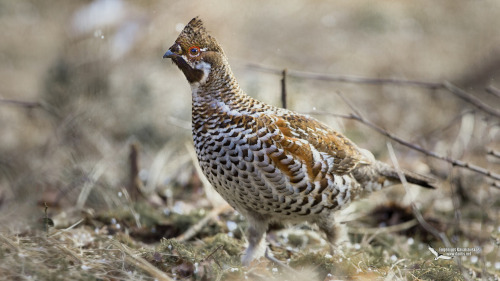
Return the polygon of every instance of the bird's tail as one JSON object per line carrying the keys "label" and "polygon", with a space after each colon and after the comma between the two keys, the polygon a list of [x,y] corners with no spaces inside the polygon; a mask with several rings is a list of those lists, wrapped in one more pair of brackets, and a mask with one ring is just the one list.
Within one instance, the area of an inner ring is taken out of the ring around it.
{"label": "bird's tail", "polygon": [[[359,167],[354,171],[353,175],[360,184],[364,187],[366,191],[374,191],[386,186],[389,186],[401,183],[401,179],[396,169],[385,163],[377,161],[367,165]],[[425,188],[436,188],[436,180],[416,173],[404,170],[400,170],[408,183],[415,184]]]}
{"label": "bird's tail", "polygon": [[[416,173],[404,170],[400,170],[406,179],[407,182],[421,186],[421,187],[435,189],[436,187],[436,180]],[[385,178],[396,183],[401,183],[401,179],[396,169],[384,163],[379,162],[377,164],[380,175]]]}

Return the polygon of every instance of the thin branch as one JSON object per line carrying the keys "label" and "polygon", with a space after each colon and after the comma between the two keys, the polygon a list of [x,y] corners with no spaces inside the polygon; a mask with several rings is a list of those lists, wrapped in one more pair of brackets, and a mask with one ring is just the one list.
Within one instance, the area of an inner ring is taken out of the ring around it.
{"label": "thin branch", "polygon": [[219,244],[221,245],[217,246],[215,250],[214,250],[208,255],[203,259],[205,261],[211,258],[215,253],[221,249],[225,248],[224,247],[224,244]]}
{"label": "thin branch", "polygon": [[[8,238],[7,235],[3,234],[0,234],[0,242],[2,242],[2,245],[8,246],[10,251],[12,251],[17,254],[18,253],[21,251],[19,243],[16,242]],[[13,235],[12,237],[14,237]]]}
{"label": "thin branch", "polygon": [[141,257],[138,251],[135,252],[131,249],[125,245],[117,241],[113,241],[114,246],[120,250],[120,252],[126,254],[125,259],[126,262],[139,268],[151,275],[154,279],[164,281],[172,281],[175,279],[170,278],[166,273],[160,270],[145,259]]}
{"label": "thin branch", "polygon": [[419,139],[423,139],[428,138],[436,134],[440,134],[453,127],[457,122],[462,120],[463,116],[467,115],[468,114],[474,114],[475,110],[470,109],[462,112],[454,117],[444,126],[438,127],[420,136]]}
{"label": "thin branch", "polygon": [[494,173],[480,166],[463,161],[440,155],[435,152],[427,150],[417,145],[404,140],[398,137],[384,129],[374,124],[355,114],[351,114],[347,115],[337,114],[326,112],[310,112],[306,114],[312,114],[328,115],[342,118],[346,119],[350,119],[358,121],[385,136],[403,145],[427,155],[428,156],[447,162],[455,166],[473,171],[474,172],[484,175],[500,182],[500,174]]}
{"label": "thin branch", "polygon": [[[450,181],[450,187],[451,197],[454,213],[454,220],[455,224],[454,233],[453,235],[457,235],[460,229],[460,225],[462,220],[462,216],[460,211],[459,204],[460,204],[456,190],[458,187],[452,182],[454,181]],[[460,270],[463,274],[466,279],[470,280],[469,276],[465,272],[462,263],[462,262],[460,258],[455,260]],[[449,177],[453,179],[453,171],[454,173],[453,167],[450,167]]]}
{"label": "thin branch", "polygon": [[286,83],[287,69],[284,69],[282,72],[281,87],[281,91],[282,107],[286,109],[287,107],[287,96]]}
{"label": "thin branch", "polygon": [[75,223],[67,228],[63,229],[60,230],[48,236],[49,237],[53,237],[62,233],[70,230],[74,228],[84,221],[86,219],[81,219],[79,220]]}
{"label": "thin branch", "polygon": [[363,116],[357,108],[341,93],[343,92],[338,91],[336,92],[342,99],[351,109],[357,116],[363,117]]}
{"label": "thin branch", "polygon": [[498,89],[490,85],[491,86],[489,86],[485,89],[486,91],[487,92],[498,98],[500,98],[500,89]]}
{"label": "thin branch", "polygon": [[[224,244],[222,244],[220,245],[206,257],[202,260],[204,261],[208,261],[215,253],[221,249],[225,248],[224,247]],[[219,266],[220,269],[222,269],[222,267],[216,259],[213,259],[215,263]]]}
{"label": "thin branch", "polygon": [[[420,211],[412,200],[411,204],[413,213],[415,217],[421,226],[436,237],[441,240],[446,247],[451,248],[451,244],[450,241],[445,233],[440,231],[427,222],[423,217]],[[408,182],[407,181],[404,174],[400,168],[398,161],[393,148],[391,144],[387,141],[387,146],[389,153],[390,157],[399,177],[401,182],[407,193],[409,192]],[[467,280],[471,280],[467,272],[463,270],[461,261],[459,257],[455,257],[455,261],[458,265],[461,270],[463,277]]]}
{"label": "thin branch", "polygon": [[[445,233],[439,231],[427,222],[423,217],[414,202],[411,202],[413,213],[415,217],[421,226],[425,228],[428,232],[432,234],[438,238],[444,243],[446,247],[451,247],[451,244]],[[387,142],[387,146],[392,163],[397,172],[398,176],[408,194],[408,183],[404,174],[400,168],[399,164],[394,151],[390,142]]]}
{"label": "thin branch", "polygon": [[399,224],[383,227],[375,227],[371,228],[363,227],[358,228],[350,226],[348,232],[352,234],[380,234],[385,233],[398,232],[410,229],[411,228],[418,224],[418,221],[415,219],[413,219]]}
{"label": "thin branch", "polygon": [[500,152],[492,149],[489,149],[487,153],[489,155],[491,155],[497,158],[500,158]]}
{"label": "thin branch", "polygon": [[27,108],[30,108],[28,109],[39,107],[43,108],[42,104],[39,102],[32,102],[16,100],[0,98],[0,103],[9,104]]}
{"label": "thin branch", "polygon": [[[384,84],[391,84],[412,86],[425,88],[430,89],[441,89],[445,86],[441,83],[426,82],[422,81],[401,79],[385,78],[377,79],[379,78],[371,78],[354,76],[336,75],[318,73],[308,72],[293,70],[288,70],[287,75],[291,77],[309,79],[327,81],[350,83],[369,84],[379,85]],[[266,66],[251,63],[246,65],[247,68],[252,69],[263,72],[276,74],[277,75],[282,75],[282,70]]]}
{"label": "thin branch", "polygon": [[24,101],[18,100],[1,98],[0,96],[0,105],[3,105],[1,104],[16,106],[28,109],[32,109],[39,108],[47,112],[48,113],[58,117],[60,117],[57,109],[53,107],[49,104],[44,102],[38,102]]}
{"label": "thin branch", "polygon": [[232,208],[227,204],[224,204],[212,210],[202,219],[192,226],[182,234],[177,237],[176,236],[176,240],[180,242],[184,242],[190,239],[196,235],[206,224],[212,220],[215,220],[217,216],[221,213]]}
{"label": "thin branch", "polygon": [[[325,74],[308,72],[293,70],[287,70],[286,74],[291,77],[337,82],[368,84],[378,85],[385,84],[401,85],[412,86],[430,89],[446,89],[463,100],[473,105],[488,114],[500,118],[500,111],[485,104],[480,100],[449,82],[440,83],[401,79],[389,78],[372,78],[352,76]],[[253,69],[258,71],[280,75],[283,75],[283,70],[257,64],[247,64],[247,68]],[[490,86],[486,90],[497,95],[500,91]]]}
{"label": "thin branch", "polygon": [[495,188],[500,189],[500,184],[497,182],[493,182],[492,181],[491,186]]}
{"label": "thin branch", "polygon": [[500,111],[485,104],[482,101],[461,89],[457,87],[451,83],[446,81],[443,84],[445,88],[458,97],[469,103],[473,105],[484,112],[489,114],[498,118],[500,118]]}
{"label": "thin branch", "polygon": [[129,161],[129,167],[130,171],[129,178],[129,183],[127,187],[129,193],[131,198],[132,202],[136,202],[142,195],[143,185],[141,180],[139,176],[139,143],[135,142],[130,144]]}

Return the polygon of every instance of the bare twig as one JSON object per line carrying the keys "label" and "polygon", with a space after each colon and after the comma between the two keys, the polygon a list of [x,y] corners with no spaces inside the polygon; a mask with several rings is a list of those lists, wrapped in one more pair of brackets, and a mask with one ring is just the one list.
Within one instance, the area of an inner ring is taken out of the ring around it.
{"label": "bare twig", "polygon": [[49,219],[50,219],[48,215],[48,206],[46,202],[44,202],[44,213],[45,215],[43,220],[44,224],[44,229],[48,237],[49,229]]}
{"label": "bare twig", "polygon": [[142,182],[139,177],[139,144],[136,142],[132,142],[130,146],[129,160],[130,168],[128,191],[133,202],[137,202],[137,201],[142,194],[143,186]]}
{"label": "bare twig", "polygon": [[489,86],[485,89],[486,91],[487,92],[498,98],[500,98],[500,89],[498,89],[490,85],[491,86]]}
{"label": "bare twig", "polygon": [[52,246],[57,249],[58,255],[63,256],[65,260],[66,260],[75,264],[76,265],[80,265],[85,264],[84,256],[79,253],[79,250],[73,247],[68,247],[64,245],[57,243],[55,239],[51,238],[49,238],[45,241],[50,245],[54,245]]}
{"label": "bare twig", "polygon": [[128,204],[125,204],[126,209],[127,208],[134,219],[137,228],[141,228],[142,226],[140,219],[140,216],[134,208],[133,202],[130,195],[128,191],[124,186],[122,189],[121,187],[121,192],[125,200]]}
{"label": "bare twig", "polygon": [[500,158],[500,152],[498,151],[492,150],[494,149],[489,149],[487,153],[489,155],[491,155],[497,158]]}
{"label": "bare twig", "polygon": [[20,252],[21,250],[19,246],[19,243],[17,243],[8,238],[4,233],[0,233],[0,241],[4,246],[8,246],[10,250],[16,253]]}
{"label": "bare twig", "polygon": [[230,210],[230,206],[228,204],[224,204],[220,206],[219,206],[211,211],[202,219],[192,226],[182,234],[177,237],[176,238],[177,241],[182,242],[186,241],[190,239],[198,233],[210,220],[215,219],[218,215],[226,210]]}
{"label": "bare twig", "polygon": [[30,110],[32,109],[39,108],[55,116],[59,116],[60,118],[58,111],[49,104],[42,102],[37,102],[16,100],[12,99],[8,99],[2,98],[0,96],[0,105],[4,104],[7,105],[11,105],[20,107],[25,108]]}
{"label": "bare twig", "polygon": [[281,92],[282,106],[283,108],[287,108],[287,96],[286,83],[287,69],[285,69],[282,71],[281,88]]}
{"label": "bare twig", "polygon": [[497,182],[491,182],[491,186],[495,188],[500,189],[500,184]]}
{"label": "bare twig", "polygon": [[406,230],[411,228],[418,224],[418,221],[414,219],[402,223],[385,227],[378,227],[368,228],[364,227],[360,228],[352,227],[350,225],[348,232],[352,234],[380,234],[385,233],[398,232]]}
{"label": "bare twig", "polygon": [[[446,89],[458,97],[473,105],[482,111],[495,117],[500,118],[500,111],[485,104],[480,100],[449,82],[440,83],[432,82],[427,82],[415,80],[398,79],[392,78],[372,78],[351,76],[337,75],[290,70],[286,70],[286,75],[299,78],[338,82],[368,84],[376,84],[374,85],[387,84],[413,86],[430,89]],[[248,68],[263,72],[276,74],[284,76],[284,71],[279,69],[274,68],[257,64],[247,64]],[[498,94],[500,91],[490,86],[486,90],[491,93]]]}
{"label": "bare twig", "polygon": [[465,115],[470,114],[474,114],[476,110],[469,109],[471,110],[466,110],[455,116],[445,125],[440,127],[438,127],[420,136],[419,139],[424,139],[429,138],[434,135],[442,133],[447,130],[451,128],[458,122],[462,120]]}
{"label": "bare twig", "polygon": [[356,120],[378,132],[383,135],[399,143],[412,149],[420,152],[429,156],[440,160],[445,161],[455,166],[473,171],[491,178],[495,180],[500,180],[500,174],[495,173],[488,170],[480,166],[463,161],[444,156],[432,151],[427,150],[417,145],[404,140],[398,137],[384,129],[374,124],[355,114],[344,115],[342,114],[337,114],[326,112],[310,112],[307,114],[318,114],[334,116],[342,118]]}
{"label": "bare twig", "polygon": [[75,223],[67,228],[63,229],[60,230],[48,236],[49,237],[53,237],[60,234],[64,232],[66,232],[74,228],[84,221],[85,219],[84,220],[83,218],[79,220]]}
{"label": "bare twig", "polygon": [[[445,233],[439,231],[427,222],[423,217],[414,202],[411,202],[413,213],[419,224],[429,232],[442,241],[446,247],[451,247],[451,244]],[[398,174],[398,176],[405,189],[408,194],[408,183],[402,170],[400,169],[399,164],[394,151],[391,144],[387,142],[388,151],[392,162]]]}
{"label": "bare twig", "polygon": [[134,253],[130,248],[123,244],[117,241],[113,241],[113,243],[116,247],[120,249],[122,253],[126,254],[125,259],[127,262],[145,271],[157,280],[168,281],[173,281],[173,279],[171,278],[162,271],[157,268],[140,256],[140,253]]}
{"label": "bare twig", "polygon": [[41,103],[39,102],[33,102],[16,100],[0,98],[0,103],[9,104],[27,108],[32,109],[30,108],[43,107]]}
{"label": "bare twig", "polygon": [[[335,75],[300,71],[292,70],[288,70],[287,75],[291,77],[308,79],[338,82],[368,84],[380,85],[383,84],[391,84],[413,86],[425,88],[430,89],[440,89],[445,87],[442,83],[425,82],[421,81],[400,79],[384,78],[380,79],[376,78],[370,78],[353,76]],[[278,75],[282,75],[282,70],[270,67],[252,63],[246,65],[248,68],[263,72],[276,74]]]}
{"label": "bare twig", "polygon": [[469,103],[473,105],[482,111],[498,118],[500,118],[500,111],[485,104],[480,100],[449,82],[447,81],[443,83],[443,84],[445,88],[458,97]]}
{"label": "bare twig", "polygon": [[[202,260],[206,261],[210,259],[215,253],[221,249],[225,248],[224,247],[224,246],[225,245],[221,244],[206,257]],[[219,263],[215,258],[214,261],[217,265],[218,265],[220,269],[222,269],[221,265]]]}
{"label": "bare twig", "polygon": [[[462,216],[459,208],[459,204],[460,204],[456,190],[457,187],[453,184],[453,181],[450,181],[451,187],[450,189],[451,193],[451,198],[454,211],[454,220],[455,224],[454,235],[458,233],[460,228],[460,224],[462,220]],[[455,259],[455,260],[460,270],[464,276],[467,280],[471,280],[470,279],[468,275],[465,271],[460,258]],[[451,166],[449,174],[450,178],[453,178],[453,169]]]}
{"label": "bare twig", "polygon": [[224,247],[224,245],[222,244],[218,246],[217,247],[217,248],[204,258],[204,260],[208,260],[209,259],[220,249]]}
{"label": "bare twig", "polygon": [[341,93],[343,92],[337,91],[337,93],[342,99],[351,109],[357,116],[363,117],[363,116],[357,108]]}

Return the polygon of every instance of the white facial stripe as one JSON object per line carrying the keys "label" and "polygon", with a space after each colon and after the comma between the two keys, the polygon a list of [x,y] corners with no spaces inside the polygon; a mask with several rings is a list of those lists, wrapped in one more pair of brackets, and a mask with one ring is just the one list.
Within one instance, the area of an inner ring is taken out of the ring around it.
{"label": "white facial stripe", "polygon": [[181,55],[181,57],[189,66],[193,68],[194,67],[192,63],[192,62],[187,59],[186,55]]}
{"label": "white facial stripe", "polygon": [[207,80],[208,76],[210,73],[211,69],[211,65],[209,63],[203,62],[201,62],[197,64],[196,63],[195,68],[203,71],[204,73],[203,77],[202,78],[199,82],[201,84],[202,84]]}

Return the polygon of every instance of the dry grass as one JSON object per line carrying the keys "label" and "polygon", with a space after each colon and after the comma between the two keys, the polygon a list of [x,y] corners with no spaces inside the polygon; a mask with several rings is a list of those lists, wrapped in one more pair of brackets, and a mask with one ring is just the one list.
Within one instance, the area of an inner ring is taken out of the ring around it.
{"label": "dry grass", "polygon": [[[498,280],[500,267],[500,184],[488,177],[424,155],[395,143],[396,154],[402,168],[436,175],[442,186],[434,191],[396,187],[378,193],[347,210],[350,242],[337,248],[334,255],[312,226],[300,225],[287,229],[276,225],[267,237],[274,256],[291,267],[292,271],[263,258],[248,268],[241,267],[238,256],[244,248],[245,219],[227,208],[212,208],[217,199],[207,198],[190,150],[190,92],[181,71],[160,57],[177,36],[179,26],[198,14],[224,47],[237,78],[248,94],[271,104],[280,105],[280,76],[251,69],[250,64],[327,74],[402,79],[442,83],[449,80],[495,110],[500,109],[500,99],[484,89],[500,89],[498,1],[420,1],[416,3],[389,1],[351,1],[341,2],[302,0],[283,2],[254,1],[245,3],[230,1],[108,1],[109,13],[103,5],[96,10],[102,14],[89,16],[93,4],[106,1],[0,1],[0,125],[0,279],[9,280],[248,280],[478,280]],[[499,173],[500,120],[447,91],[388,84],[371,85],[322,81],[288,76],[288,107],[299,112],[354,113],[352,105],[369,121],[422,148]],[[379,159],[389,162],[385,137],[356,121],[318,113],[317,118],[342,131],[362,147],[372,150]],[[426,245],[439,249],[444,243],[418,224],[409,206],[415,202],[426,221],[446,236],[453,247],[479,247],[483,251],[453,260],[435,260]],[[131,172],[129,160],[131,144],[138,147],[138,173]],[[143,192],[137,196],[131,188],[139,186]],[[379,226],[391,226],[388,231]]]}

